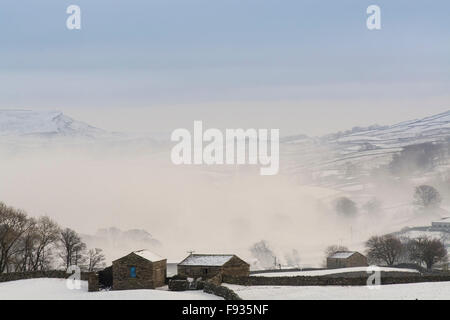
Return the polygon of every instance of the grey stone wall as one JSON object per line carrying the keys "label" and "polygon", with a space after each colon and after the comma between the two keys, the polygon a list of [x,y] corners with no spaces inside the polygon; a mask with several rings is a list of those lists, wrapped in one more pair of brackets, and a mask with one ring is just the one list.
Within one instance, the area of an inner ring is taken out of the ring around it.
{"label": "grey stone wall", "polygon": [[[368,275],[367,274],[363,277],[327,277],[323,276],[311,277],[302,276],[292,277],[258,277],[254,276],[246,277],[241,277],[223,276],[222,279],[224,283],[251,286],[265,285],[284,286],[324,286],[328,285],[343,286],[363,286],[367,284]],[[414,275],[399,276],[385,275],[381,274],[381,284],[395,284],[410,283],[427,282],[450,281],[450,274],[434,275]]]}
{"label": "grey stone wall", "polygon": [[213,294],[220,297],[224,298],[226,300],[243,300],[235,292],[227,287],[221,285],[217,285],[209,281],[205,281],[207,282],[204,282],[204,286],[203,291],[207,293]]}
{"label": "grey stone wall", "polygon": [[[0,276],[0,282],[14,281],[19,280],[39,278],[68,278],[70,274],[66,273],[66,271],[60,270],[52,270],[48,271],[33,271],[23,272],[1,273]],[[87,281],[90,273],[82,272],[81,275],[81,280]]]}
{"label": "grey stone wall", "polygon": [[309,271],[328,270],[327,268],[287,268],[285,269],[270,269],[258,270],[254,270],[249,272],[250,275],[255,275],[267,273],[271,273],[278,272],[276,273],[289,272]]}
{"label": "grey stone wall", "polygon": [[189,290],[189,281],[185,280],[181,280],[173,279],[169,281],[168,286],[169,290],[174,291],[184,291]]}
{"label": "grey stone wall", "polygon": [[88,291],[91,292],[99,291],[99,275],[94,272],[90,272],[88,278]]}
{"label": "grey stone wall", "polygon": [[[341,273],[329,274],[321,276],[322,277],[335,278],[366,278],[370,275],[363,271],[360,271],[356,272],[349,272]],[[408,277],[415,276],[413,273],[404,271],[381,271],[381,277],[383,278],[400,277]],[[415,275],[419,275],[418,273]]]}

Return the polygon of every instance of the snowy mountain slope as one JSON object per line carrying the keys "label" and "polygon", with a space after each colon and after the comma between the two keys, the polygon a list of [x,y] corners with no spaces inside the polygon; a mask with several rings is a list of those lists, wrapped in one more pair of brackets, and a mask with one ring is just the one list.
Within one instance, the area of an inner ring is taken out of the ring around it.
{"label": "snowy mountain slope", "polygon": [[106,131],[75,120],[65,115],[61,112],[55,111],[42,111],[20,110],[0,110],[0,136],[66,136],[92,138],[103,136],[107,134]]}
{"label": "snowy mountain slope", "polygon": [[343,154],[352,154],[356,152],[368,152],[374,154],[378,154],[374,150],[382,149],[385,150],[393,150],[407,145],[433,141],[432,142],[442,141],[450,136],[450,110],[443,113],[418,120],[408,121],[390,126],[386,126],[342,135],[331,135],[328,139],[327,143],[335,143],[341,146]]}
{"label": "snowy mountain slope", "polygon": [[304,169],[312,170],[311,172],[321,175],[342,175],[348,165],[353,164],[361,166],[363,171],[388,163],[391,159],[393,154],[398,152],[405,146],[419,143],[444,141],[450,138],[450,110],[443,113],[421,119],[402,122],[394,125],[382,126],[375,125],[367,128],[361,128],[357,127],[347,131],[327,135],[322,137],[312,138],[301,136],[297,138],[285,138],[282,147],[283,156],[287,159],[285,167],[289,173]]}
{"label": "snowy mountain slope", "polygon": [[79,151],[102,155],[109,154],[117,156],[140,152],[146,154],[157,152],[161,149],[162,144],[157,142],[149,136],[116,132],[112,132],[95,127],[81,121],[76,120],[58,111],[7,110],[0,110],[0,152],[12,155],[22,154],[22,152],[32,152],[44,150],[48,151],[52,149],[70,148],[70,152]]}

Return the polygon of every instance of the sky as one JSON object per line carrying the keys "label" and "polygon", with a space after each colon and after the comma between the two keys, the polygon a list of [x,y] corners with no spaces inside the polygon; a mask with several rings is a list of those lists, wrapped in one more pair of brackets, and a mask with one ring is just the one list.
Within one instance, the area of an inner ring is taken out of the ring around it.
{"label": "sky", "polygon": [[[318,135],[363,125],[388,124],[450,110],[450,3],[445,0],[425,1],[343,0],[339,1],[263,0],[70,0],[2,0],[0,7],[0,109],[60,110],[75,118],[108,130],[168,134],[177,127],[192,127],[193,120],[202,120],[207,127],[231,128],[244,127],[279,128],[282,136],[300,133]],[[366,26],[366,8],[373,3],[381,7],[381,30],[369,31]],[[66,9],[71,3],[81,7],[81,30],[67,30],[66,25]]]}
{"label": "sky", "polygon": [[[358,126],[394,123],[450,110],[450,2],[446,0],[326,0],[38,0],[0,0],[0,109],[58,110],[73,118],[112,131],[148,133],[168,138],[173,130],[181,127],[192,129],[194,120],[202,120],[205,128],[279,128],[281,136],[296,134],[321,135]],[[322,254],[322,246],[352,237],[352,229],[331,219],[327,208],[317,208],[317,198],[330,198],[336,194],[302,185],[303,180],[286,176],[262,177],[237,173],[236,178],[215,180],[194,168],[174,167],[167,154],[132,154],[124,150],[118,157],[98,149],[99,157],[83,153],[37,148],[29,156],[3,157],[0,185],[2,200],[35,216],[47,214],[64,226],[69,226],[80,232],[93,233],[98,227],[143,228],[183,256],[187,249],[228,251],[230,245],[238,254],[260,239],[277,242],[281,246],[300,249]],[[381,30],[371,31],[366,28],[367,7],[373,4],[381,6]],[[67,7],[75,4],[81,7],[81,30],[66,29]],[[383,185],[383,191],[402,203],[409,201],[412,191],[407,188],[395,192]],[[388,220],[369,224],[371,228],[393,227]],[[221,220],[221,228],[208,228],[217,224]],[[200,226],[207,226],[202,234],[198,232]],[[367,240],[367,231],[359,240]]]}

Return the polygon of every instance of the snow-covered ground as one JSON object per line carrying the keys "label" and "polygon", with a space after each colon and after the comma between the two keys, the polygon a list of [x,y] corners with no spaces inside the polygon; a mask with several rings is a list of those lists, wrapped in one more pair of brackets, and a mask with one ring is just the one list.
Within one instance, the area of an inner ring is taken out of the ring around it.
{"label": "snow-covered ground", "polygon": [[155,290],[133,290],[113,291],[87,292],[87,281],[81,281],[81,289],[69,289],[67,288],[65,279],[56,279],[42,278],[40,279],[33,279],[13,281],[0,283],[0,300],[13,300],[17,299],[24,300],[114,300],[215,300],[222,299],[217,296],[205,293],[202,291],[190,291],[178,292],[168,291],[166,287]]}
{"label": "snow-covered ground", "polygon": [[[351,268],[344,268],[323,270],[305,271],[281,272],[275,272],[254,274],[251,276],[272,277],[282,277],[305,276],[320,276],[333,274],[353,272],[366,272],[368,267],[353,267]],[[418,271],[413,269],[404,269],[384,267],[379,267],[379,271],[400,272],[414,272],[418,273]]]}
{"label": "snow-covered ground", "polygon": [[317,300],[317,299],[330,300],[413,300],[417,299],[422,300],[446,300],[450,298],[450,282],[430,282],[428,283],[400,284],[392,285],[383,285],[376,289],[370,289],[365,286],[268,286],[242,286],[226,284],[225,285],[235,291],[242,299],[247,300],[265,299],[270,300]]}

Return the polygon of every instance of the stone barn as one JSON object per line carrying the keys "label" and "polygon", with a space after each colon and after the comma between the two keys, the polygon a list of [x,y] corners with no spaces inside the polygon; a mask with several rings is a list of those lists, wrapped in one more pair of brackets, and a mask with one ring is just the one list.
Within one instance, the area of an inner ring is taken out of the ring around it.
{"label": "stone barn", "polygon": [[368,266],[367,259],[365,256],[358,252],[354,251],[338,251],[333,254],[327,258],[327,268],[333,269],[334,268],[340,268],[357,267]]}
{"label": "stone barn", "polygon": [[218,274],[234,276],[248,276],[249,274],[250,265],[235,255],[229,254],[191,254],[177,265],[177,271],[179,276],[194,278],[194,279],[201,278],[206,279],[211,278]]}
{"label": "stone barn", "polygon": [[147,250],[138,250],[140,251],[135,251],[123,257],[113,261],[112,270],[113,282],[112,289],[115,290],[142,289],[154,289],[165,285],[166,273],[166,259],[163,258]]}

